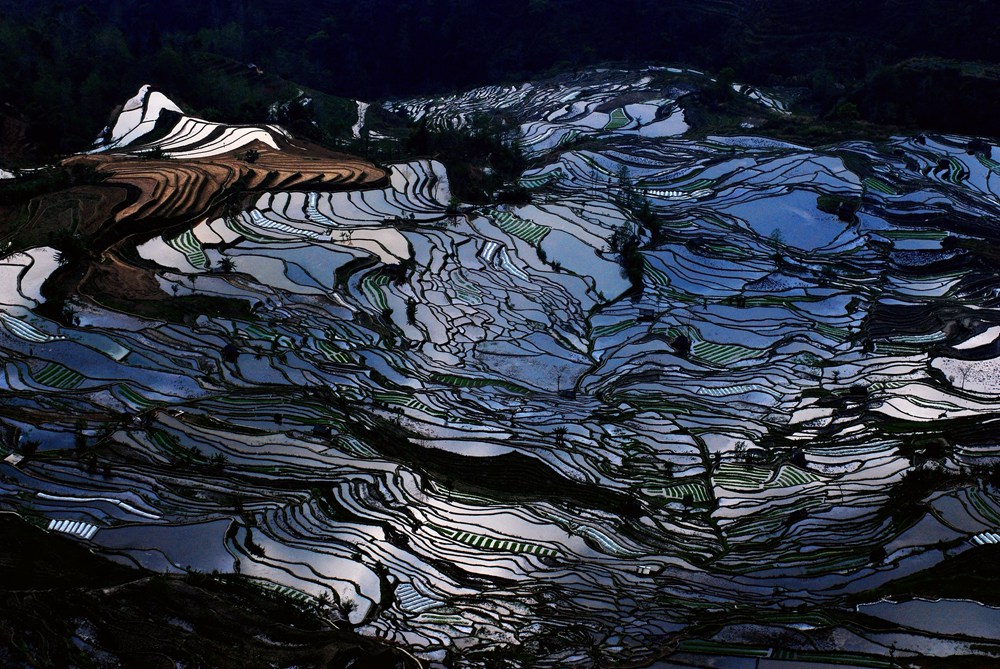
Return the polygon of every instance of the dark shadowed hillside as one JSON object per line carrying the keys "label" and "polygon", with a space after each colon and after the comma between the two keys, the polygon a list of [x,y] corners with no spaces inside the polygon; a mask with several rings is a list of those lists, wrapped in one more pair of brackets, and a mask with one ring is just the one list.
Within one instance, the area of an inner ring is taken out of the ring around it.
{"label": "dark shadowed hillside", "polygon": [[[911,98],[910,70],[900,70],[896,64],[915,57],[995,62],[1000,52],[991,2],[902,1],[688,0],[601,2],[590,0],[492,0],[470,3],[463,0],[283,2],[275,0],[213,0],[201,3],[94,0],[0,0],[0,59],[6,64],[0,76],[0,100],[4,101],[0,154],[9,164],[32,145],[44,154],[71,151],[90,139],[113,104],[147,81],[159,86],[204,115],[232,120],[265,121],[270,104],[305,87],[336,96],[370,99],[450,91],[493,82],[529,79],[554,70],[569,70],[604,62],[676,62],[717,71],[730,67],[741,80],[762,85],[792,85],[804,88],[803,104],[823,115],[861,88],[859,111],[863,117],[881,122],[925,124],[935,128],[1000,135],[997,119],[989,114],[955,119],[951,109],[914,111],[921,103]],[[332,137],[345,128],[346,118],[336,103],[322,102],[313,113],[322,132]],[[965,91],[949,78],[933,78],[936,97],[947,100]],[[996,83],[989,79],[976,99],[991,100]],[[265,73],[249,77],[251,61]],[[886,90],[894,97],[890,105],[880,100]],[[877,77],[874,91],[866,82]]]}

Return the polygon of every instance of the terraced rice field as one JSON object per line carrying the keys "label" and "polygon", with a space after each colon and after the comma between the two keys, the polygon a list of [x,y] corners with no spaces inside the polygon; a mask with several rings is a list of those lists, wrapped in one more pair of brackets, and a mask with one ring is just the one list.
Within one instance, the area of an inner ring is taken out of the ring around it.
{"label": "terraced rice field", "polygon": [[[478,106],[519,108],[522,138],[538,158],[521,182],[534,189],[530,205],[448,211],[451,195],[444,166],[428,159],[389,165],[387,180],[353,190],[261,187],[249,211],[134,240],[128,255],[153,264],[162,299],[199,298],[185,318],[142,316],[77,297],[71,326],[37,316],[41,283],[59,264],[49,248],[0,259],[0,379],[5,425],[39,450],[17,464],[1,463],[3,503],[108,555],[162,570],[238,571],[308,602],[328,595],[361,632],[404,645],[429,666],[476,666],[492,653],[535,667],[637,666],[675,648],[678,666],[708,666],[708,655],[877,667],[920,654],[993,653],[996,639],[969,639],[899,622],[885,628],[853,624],[854,605],[890,583],[997,540],[1000,494],[966,473],[1000,454],[985,435],[998,416],[998,294],[970,254],[996,234],[987,221],[999,215],[992,157],[966,155],[964,138],[900,139],[883,148],[860,142],[816,150],[755,138],[686,139],[679,123],[667,134],[640,131],[675,116],[670,98],[639,73],[614,85],[601,78],[544,86],[492,87],[447,99],[402,101],[393,106],[437,123],[457,123]],[[656,242],[640,228],[643,291],[632,293],[608,241],[633,215],[622,205],[623,167],[665,223]],[[902,514],[894,496],[905,474],[928,461],[943,483]],[[158,145],[199,156],[219,148],[185,124]],[[862,198],[859,216],[845,222],[816,208],[820,195]],[[202,307],[222,298],[246,304],[242,317]],[[574,130],[602,143],[553,150]],[[639,90],[660,103],[617,104],[618,96]],[[127,138],[145,117],[136,114],[111,134]]]}

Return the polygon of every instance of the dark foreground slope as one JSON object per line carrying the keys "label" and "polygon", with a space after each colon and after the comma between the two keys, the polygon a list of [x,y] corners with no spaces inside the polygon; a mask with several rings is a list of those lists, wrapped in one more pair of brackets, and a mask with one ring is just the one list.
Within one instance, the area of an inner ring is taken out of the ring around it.
{"label": "dark foreground slope", "polygon": [[215,577],[209,575],[167,576],[125,567],[96,555],[74,541],[37,529],[13,514],[1,514],[0,523],[0,621],[0,665],[7,667],[143,667],[149,669],[180,666],[257,668],[275,666],[381,668],[416,666],[405,654],[339,627],[323,614],[265,590],[238,576]]}

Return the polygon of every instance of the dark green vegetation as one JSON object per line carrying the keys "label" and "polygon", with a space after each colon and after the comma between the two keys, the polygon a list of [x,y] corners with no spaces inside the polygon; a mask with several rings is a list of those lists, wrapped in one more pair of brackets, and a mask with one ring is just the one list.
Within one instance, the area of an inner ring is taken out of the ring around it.
{"label": "dark green vegetation", "polygon": [[[361,422],[352,426],[354,433],[366,440],[383,455],[405,462],[425,473],[429,480],[443,481],[447,489],[484,495],[498,499],[509,499],[512,503],[543,499],[552,500],[563,500],[580,507],[599,508],[638,517],[642,511],[642,504],[633,497],[614,490],[598,490],[566,478],[542,462],[515,452],[499,456],[471,458],[440,449],[424,447],[410,440],[412,435],[390,422],[366,415],[366,420],[375,422],[375,428],[366,428]],[[562,435],[557,431],[553,437],[560,440]]]}
{"label": "dark green vegetation", "polygon": [[822,211],[832,214],[837,215],[839,219],[845,222],[850,222],[854,220],[855,215],[861,206],[860,198],[829,195],[822,195],[817,198],[817,208]]}
{"label": "dark green vegetation", "polygon": [[[275,0],[213,0],[203,3],[96,0],[1,0],[0,5],[0,101],[0,165],[27,163],[35,150],[44,156],[75,150],[91,141],[112,108],[146,82],[169,92],[178,101],[207,118],[238,122],[277,120],[314,139],[348,139],[354,105],[339,95],[373,99],[533,78],[544,72],[565,71],[609,61],[686,63],[716,71],[727,69],[737,81],[799,88],[801,106],[829,121],[860,119],[946,131],[1000,135],[1000,120],[993,112],[1000,97],[1000,83],[993,68],[976,64],[1000,59],[993,3],[938,0],[916,3],[899,0],[824,2],[817,0],[724,0],[605,3],[592,0],[523,0],[468,3],[461,0],[279,3]],[[270,106],[308,97],[311,103]]]}
{"label": "dark green vegetation", "polygon": [[0,531],[5,539],[0,544],[0,664],[6,667],[141,667],[150,669],[178,666],[263,668],[277,666],[382,668],[416,666],[406,655],[338,627],[318,611],[278,595],[240,577],[197,574],[165,576],[129,568],[97,556],[74,541],[43,532],[11,514],[0,514]]}
{"label": "dark green vegetation", "polygon": [[1000,105],[1000,68],[991,64],[959,62],[940,59],[913,59],[880,69],[850,96],[851,104],[867,119],[875,123],[891,123],[940,129],[963,134],[989,133],[995,136],[998,132],[995,111]]}
{"label": "dark green vegetation", "polygon": [[28,202],[34,198],[76,186],[99,184],[103,179],[103,175],[98,174],[92,165],[81,163],[76,163],[71,165],[59,165],[26,174],[15,180],[6,181],[0,185],[0,193],[5,204],[22,204]]}
{"label": "dark green vegetation", "polygon": [[1000,547],[988,544],[946,559],[932,568],[893,582],[880,589],[879,594],[884,596],[931,598],[969,599],[991,606],[1000,606],[1000,586],[997,582],[996,575],[1000,565]]}
{"label": "dark green vegetation", "polygon": [[405,148],[410,155],[431,156],[448,164],[451,190],[459,200],[472,203],[490,202],[495,197],[500,201],[515,202],[523,200],[528,194],[523,190],[504,190],[518,178],[527,165],[517,141],[517,124],[503,116],[484,113],[469,119],[468,127],[458,130],[443,128],[430,129],[425,121],[410,129]]}
{"label": "dark green vegetation", "polygon": [[251,305],[244,300],[230,298],[194,295],[174,296],[168,299],[126,300],[109,296],[96,296],[95,301],[114,310],[151,319],[178,323],[192,321],[197,315],[206,314],[216,317],[236,319],[248,319],[252,317]]}

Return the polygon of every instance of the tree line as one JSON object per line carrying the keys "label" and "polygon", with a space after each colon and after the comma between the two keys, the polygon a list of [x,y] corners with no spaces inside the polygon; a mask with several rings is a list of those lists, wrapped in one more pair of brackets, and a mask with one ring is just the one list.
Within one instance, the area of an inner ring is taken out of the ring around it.
{"label": "tree line", "polygon": [[[96,135],[110,110],[146,82],[168,91],[197,112],[238,121],[265,121],[270,103],[295,93],[295,84],[338,96],[368,100],[452,91],[483,84],[528,79],[550,72],[568,71],[610,61],[635,64],[650,62],[684,63],[713,71],[731,68],[738,80],[763,85],[795,85],[806,90],[805,102],[828,114],[864,83],[879,77],[873,92],[850,99],[863,116],[879,121],[924,120],[905,99],[913,91],[912,72],[896,72],[893,66],[910,58],[935,57],[960,61],[1000,61],[1000,46],[989,2],[845,0],[835,3],[818,0],[623,0],[613,3],[590,0],[327,0],[290,3],[276,0],[207,0],[197,3],[163,0],[0,0],[0,149],[10,155],[12,144],[34,144],[44,154],[80,149]],[[927,73],[916,83],[938,89],[940,78]],[[956,114],[934,107],[934,122]],[[990,93],[974,90],[977,99],[991,100]],[[260,78],[252,64],[276,80]]]}

